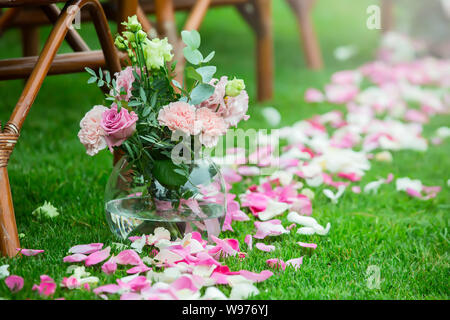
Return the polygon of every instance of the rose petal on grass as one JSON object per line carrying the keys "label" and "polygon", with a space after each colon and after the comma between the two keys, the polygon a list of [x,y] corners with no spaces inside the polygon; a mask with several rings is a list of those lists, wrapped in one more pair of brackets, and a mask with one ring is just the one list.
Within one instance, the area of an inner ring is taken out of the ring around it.
{"label": "rose petal on grass", "polygon": [[41,281],[39,285],[33,285],[32,290],[36,290],[38,291],[40,295],[48,296],[53,295],[56,289],[56,284],[52,278],[46,275],[41,275],[40,278]]}
{"label": "rose petal on grass", "polygon": [[282,260],[277,258],[274,258],[266,260],[266,262],[270,267],[275,269],[280,268],[283,270],[285,270],[286,266],[286,263]]}
{"label": "rose petal on grass", "polygon": [[90,244],[86,244],[78,245],[74,246],[69,249],[69,253],[77,254],[77,253],[81,254],[85,254],[85,255],[93,253],[102,249],[103,245],[103,243],[92,243]]}
{"label": "rose petal on grass", "polygon": [[297,242],[298,245],[302,247],[315,249],[317,248],[317,244],[313,243],[307,243],[301,242]]}
{"label": "rose petal on grass", "polygon": [[298,270],[303,262],[303,257],[298,258],[292,259],[286,261],[286,266],[291,266],[296,270]]}
{"label": "rose petal on grass", "polygon": [[247,244],[248,250],[252,250],[252,241],[253,243],[252,239],[253,239],[251,235],[249,234],[245,236],[244,242]]}
{"label": "rose petal on grass", "polygon": [[5,280],[5,283],[10,290],[10,291],[14,293],[18,292],[23,289],[24,284],[24,280],[22,277],[15,275],[10,275],[12,276],[8,276]]}
{"label": "rose petal on grass", "polygon": [[275,246],[271,245],[266,245],[262,243],[257,243],[256,242],[255,247],[262,251],[269,252],[275,251]]}
{"label": "rose petal on grass", "polygon": [[124,265],[136,265],[134,266],[142,265],[143,263],[140,257],[134,250],[129,249],[121,252],[114,258],[114,260],[117,264]]}
{"label": "rose petal on grass", "polygon": [[25,249],[17,248],[16,250],[20,252],[22,254],[26,256],[34,256],[40,253],[42,253],[45,251],[43,250],[29,249]]}
{"label": "rose petal on grass", "polygon": [[99,263],[105,260],[109,257],[111,248],[109,247],[105,248],[105,249],[92,253],[86,258],[85,263],[86,266],[91,266]]}
{"label": "rose petal on grass", "polygon": [[87,256],[83,254],[79,253],[71,255],[70,255],[63,258],[63,262],[75,263],[80,262],[86,260]]}

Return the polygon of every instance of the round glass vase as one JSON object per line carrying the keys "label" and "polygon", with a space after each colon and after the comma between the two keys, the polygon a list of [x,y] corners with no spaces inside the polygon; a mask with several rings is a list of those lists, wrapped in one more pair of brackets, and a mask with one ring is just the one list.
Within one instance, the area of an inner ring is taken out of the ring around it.
{"label": "round glass vase", "polygon": [[203,236],[219,234],[226,214],[226,194],[225,183],[218,167],[208,158],[196,159],[189,166],[189,177],[186,183],[175,190],[167,188],[157,181],[146,181],[143,175],[139,174],[133,166],[129,165],[125,157],[122,157],[114,167],[107,184],[105,192],[105,208],[107,222],[113,234],[122,239],[132,236],[139,236],[151,234],[157,227],[162,227],[170,231],[172,239],[182,238],[185,233],[196,231],[200,232]]}

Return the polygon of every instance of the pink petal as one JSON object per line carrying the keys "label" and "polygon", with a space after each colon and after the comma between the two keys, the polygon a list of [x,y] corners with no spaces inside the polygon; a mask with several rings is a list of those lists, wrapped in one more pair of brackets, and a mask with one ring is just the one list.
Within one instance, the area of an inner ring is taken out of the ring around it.
{"label": "pink petal", "polygon": [[70,255],[63,258],[63,262],[67,262],[72,263],[80,262],[86,260],[87,256],[83,254],[79,253],[71,255]]}
{"label": "pink petal", "polygon": [[115,257],[115,261],[117,264],[124,265],[134,265],[139,266],[137,265],[142,265],[143,263],[141,259],[137,253],[133,250],[129,249],[121,252]]}
{"label": "pink petal", "polygon": [[313,243],[309,243],[297,242],[298,245],[302,247],[315,249],[317,248],[317,244]]}
{"label": "pink petal", "polygon": [[361,188],[358,186],[352,186],[351,190],[352,190],[353,193],[360,194],[361,192]]}
{"label": "pink petal", "polygon": [[266,270],[261,271],[259,274],[245,270],[242,270],[238,273],[242,276],[247,279],[255,282],[259,282],[264,281],[269,278],[273,275],[273,272]]}
{"label": "pink petal", "polygon": [[280,269],[285,270],[286,266],[285,262],[282,260],[277,258],[274,258],[266,260],[266,263],[271,267],[275,269],[278,268],[282,268]]}
{"label": "pink petal", "polygon": [[301,257],[299,258],[291,259],[287,261],[286,262],[286,266],[290,266],[294,267],[295,270],[299,269],[303,261],[303,257]]}
{"label": "pink petal", "polygon": [[106,293],[113,294],[118,292],[121,288],[116,284],[107,284],[109,285],[100,286],[93,290],[93,292],[97,295],[101,293]]}
{"label": "pink petal", "polygon": [[61,286],[70,289],[80,288],[80,284],[77,278],[73,276],[69,277],[64,277],[61,283]]}
{"label": "pink petal", "polygon": [[5,283],[10,290],[10,291],[14,293],[18,292],[22,289],[24,284],[24,280],[22,277],[15,275],[10,275],[12,276],[8,276],[5,280]]}
{"label": "pink petal", "polygon": [[171,288],[172,288],[177,291],[184,289],[188,289],[194,292],[198,291],[198,289],[195,285],[191,278],[190,278],[186,276],[181,276],[171,284]]}
{"label": "pink petal", "polygon": [[411,188],[407,188],[406,190],[407,194],[413,197],[422,198],[422,195],[417,191]]}
{"label": "pink petal", "polygon": [[105,249],[92,253],[86,258],[85,263],[86,266],[89,266],[97,264],[105,260],[109,257],[110,253],[110,247],[105,248]]}
{"label": "pink petal", "polygon": [[69,253],[78,254],[76,253],[85,254],[90,254],[94,252],[98,251],[102,249],[103,245],[102,243],[93,243],[89,244],[77,245],[69,249]]}
{"label": "pink petal", "polygon": [[255,247],[262,251],[269,252],[273,251],[275,250],[275,246],[271,245],[266,245],[262,243],[256,243]]}
{"label": "pink petal", "polygon": [[40,277],[41,283],[38,285],[34,285],[31,290],[37,290],[41,296],[42,295],[48,296],[53,295],[56,289],[56,284],[53,279],[46,275],[41,275]]}
{"label": "pink petal", "polygon": [[24,249],[18,248],[16,250],[20,252],[22,254],[26,256],[34,256],[40,253],[42,253],[45,251],[43,250],[28,249]]}
{"label": "pink petal", "polygon": [[103,272],[109,275],[115,273],[115,272],[117,268],[117,264],[114,259],[114,255],[112,258],[107,261],[107,262],[103,264],[101,269],[102,269]]}
{"label": "pink petal", "polygon": [[252,237],[249,233],[247,236],[246,234],[244,241],[247,245],[249,250],[252,250]]}
{"label": "pink petal", "polygon": [[152,270],[153,269],[149,267],[143,264],[143,265],[136,266],[128,270],[127,271],[128,274],[134,274],[139,273],[146,272],[150,270]]}

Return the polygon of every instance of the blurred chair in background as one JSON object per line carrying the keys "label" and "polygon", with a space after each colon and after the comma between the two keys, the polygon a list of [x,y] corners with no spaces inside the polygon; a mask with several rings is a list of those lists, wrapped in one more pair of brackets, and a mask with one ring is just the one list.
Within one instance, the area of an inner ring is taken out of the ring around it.
{"label": "blurred chair in background", "polygon": [[297,19],[298,24],[299,28],[300,38],[303,48],[306,61],[308,67],[314,70],[318,70],[323,68],[323,62],[322,55],[319,43],[315,32],[314,27],[312,20],[312,11],[314,7],[316,0],[286,0],[291,7]]}
{"label": "blurred chair in background", "polygon": [[[17,16],[21,12],[28,12],[28,8],[41,9],[54,25],[39,56],[32,56],[20,58],[0,60],[0,80],[19,79],[27,79],[25,86],[8,122],[2,128],[0,123],[0,251],[2,255],[15,256],[20,248],[7,169],[9,158],[17,142],[24,121],[47,75],[69,73],[84,71],[85,67],[97,68],[101,67],[108,69],[113,73],[121,70],[118,52],[116,51],[111,33],[99,0],[73,0],[69,1],[53,0],[0,0],[0,8],[13,8],[5,12],[0,19],[0,26],[4,27],[12,21],[11,17]],[[72,23],[80,9],[86,7],[94,23],[102,50],[91,51],[84,41],[72,27]],[[29,55],[34,54],[38,51],[35,46],[39,44],[34,30],[22,26],[22,33],[25,47],[30,44],[26,42],[30,37],[33,47],[24,48],[24,54]],[[58,50],[65,38],[75,52],[57,55]],[[57,2],[65,2],[64,10],[60,10],[56,5]],[[30,30],[31,36],[26,32]]]}

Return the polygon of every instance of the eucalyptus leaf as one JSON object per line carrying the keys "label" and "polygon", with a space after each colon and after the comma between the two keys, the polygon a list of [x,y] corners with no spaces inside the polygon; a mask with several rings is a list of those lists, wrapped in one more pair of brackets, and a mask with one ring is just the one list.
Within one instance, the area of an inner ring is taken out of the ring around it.
{"label": "eucalyptus leaf", "polygon": [[183,50],[184,57],[185,57],[187,61],[194,65],[198,65],[199,64],[203,61],[203,57],[200,51],[196,49],[193,49],[189,47],[185,47]]}
{"label": "eucalyptus leaf", "polygon": [[85,70],[90,74],[93,76],[97,77],[96,73],[95,72],[95,71],[88,67],[85,67]]}
{"label": "eucalyptus leaf", "polygon": [[192,66],[190,66],[186,68],[186,76],[191,79],[201,82],[202,82],[202,75],[195,70]]}
{"label": "eucalyptus leaf", "polygon": [[209,83],[212,79],[217,70],[218,69],[214,66],[204,66],[206,67],[201,67],[196,69],[196,71],[200,76],[201,74],[202,81],[205,83]]}
{"label": "eucalyptus leaf", "polygon": [[215,89],[212,85],[202,83],[193,89],[191,93],[190,99],[191,99],[190,103],[194,105],[197,105],[211,97],[215,90]]}
{"label": "eucalyptus leaf", "polygon": [[212,60],[215,55],[215,51],[212,51],[207,57],[203,59],[203,63],[207,63]]}
{"label": "eucalyptus leaf", "polygon": [[91,84],[97,81],[97,77],[95,76],[94,76],[90,78],[89,79],[87,82],[89,84]]}
{"label": "eucalyptus leaf", "polygon": [[182,85],[176,80],[174,79],[173,78],[172,82],[175,86],[176,87],[180,89],[183,89]]}
{"label": "eucalyptus leaf", "polygon": [[199,31],[194,30],[190,31],[184,30],[181,33],[182,39],[185,44],[189,47],[193,49],[198,49],[200,46],[201,42],[201,38],[199,33],[197,32]]}

